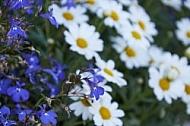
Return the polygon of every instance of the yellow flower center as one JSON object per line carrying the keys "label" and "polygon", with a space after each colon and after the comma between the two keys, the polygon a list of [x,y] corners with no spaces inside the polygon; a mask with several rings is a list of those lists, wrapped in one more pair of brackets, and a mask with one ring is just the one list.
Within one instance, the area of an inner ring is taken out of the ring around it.
{"label": "yellow flower center", "polygon": [[111,118],[111,114],[109,110],[110,109],[108,109],[105,107],[101,107],[99,111],[99,112],[101,116],[104,120],[107,120]]}
{"label": "yellow flower center", "polygon": [[170,84],[168,80],[164,78],[159,81],[159,85],[161,88],[161,89],[165,91],[169,89],[170,88]]}
{"label": "yellow flower center", "polygon": [[64,14],[63,12],[63,17],[67,20],[73,20],[74,17],[73,16],[70,12],[65,12]]}
{"label": "yellow flower center", "polygon": [[125,52],[127,56],[131,57],[135,57],[136,55],[135,51],[131,48],[130,47],[126,47],[128,48],[125,48]]}
{"label": "yellow flower center", "polygon": [[82,104],[87,107],[91,106],[91,105],[86,98],[82,99],[81,100]]}
{"label": "yellow flower center", "polygon": [[141,35],[137,32],[135,31],[130,32],[132,33],[132,35],[134,38],[139,40],[140,38],[141,40]]}
{"label": "yellow flower center", "polygon": [[187,38],[190,38],[190,32],[189,30],[186,34]]}
{"label": "yellow flower center", "polygon": [[190,94],[190,85],[187,85],[186,83],[185,87],[185,91],[189,96]]}
{"label": "yellow flower center", "polygon": [[113,72],[106,68],[104,68],[104,72],[108,74],[110,76],[114,76]]}
{"label": "yellow flower center", "polygon": [[95,3],[95,1],[93,0],[87,0],[87,3],[91,5],[94,5]]}
{"label": "yellow flower center", "polygon": [[118,21],[119,19],[118,14],[114,11],[112,11],[110,15],[110,16],[113,20]]}
{"label": "yellow flower center", "polygon": [[81,48],[86,48],[88,45],[86,41],[87,40],[85,40],[82,38],[78,38],[76,41],[78,46]]}
{"label": "yellow flower center", "polygon": [[144,23],[141,21],[138,22],[138,23],[142,30],[146,30],[144,29],[146,28]]}

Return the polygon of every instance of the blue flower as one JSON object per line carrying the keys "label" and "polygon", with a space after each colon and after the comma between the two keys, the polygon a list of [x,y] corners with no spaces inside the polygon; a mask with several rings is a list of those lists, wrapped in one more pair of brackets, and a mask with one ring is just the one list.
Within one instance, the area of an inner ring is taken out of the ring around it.
{"label": "blue flower", "polygon": [[15,10],[23,8],[30,6],[30,4],[29,0],[13,0],[11,3],[10,8],[8,9],[13,10],[14,10],[17,9]]}
{"label": "blue flower", "polygon": [[12,97],[13,101],[16,102],[20,102],[21,100],[25,101],[28,100],[29,96],[29,92],[26,90],[20,87],[25,86],[25,83],[21,83],[18,81],[16,81],[16,86],[12,86],[7,89],[7,94]]}
{"label": "blue flower", "polygon": [[60,64],[61,63],[54,61],[56,60],[50,59],[50,61],[54,66],[53,65],[52,69],[48,69],[48,68],[43,69],[43,71],[49,74],[53,77],[55,83],[58,84],[59,80],[59,78],[62,82],[65,78],[65,75],[63,71],[65,68],[65,66]]}
{"label": "blue flower", "polygon": [[22,110],[21,106],[18,104],[16,105],[16,109],[13,110],[14,115],[15,114],[18,114],[18,117],[19,121],[24,121],[27,117],[28,119],[30,115],[32,111],[33,110],[26,109]]}
{"label": "blue flower", "polygon": [[90,97],[93,98],[95,97],[97,101],[99,98],[101,97],[99,96],[104,94],[104,88],[101,87],[96,84],[98,83],[95,83],[88,79],[85,79],[85,81],[89,84],[91,88]]}
{"label": "blue flower", "polygon": [[16,125],[16,122],[12,120],[8,120],[7,118],[1,118],[0,120],[0,124],[4,125],[2,126],[7,126]]}
{"label": "blue flower", "polygon": [[7,92],[7,89],[11,83],[13,81],[11,79],[7,78],[0,78],[0,94],[5,94],[6,96]]}
{"label": "blue flower", "polygon": [[37,111],[36,114],[39,118],[43,124],[48,125],[46,124],[51,124],[56,125],[57,122],[55,118],[57,117],[57,114],[52,110],[47,111],[45,110],[46,106],[44,103],[42,108],[40,105],[41,110]]}
{"label": "blue flower", "polygon": [[31,83],[34,84],[36,83],[35,77],[38,69],[39,70],[41,67],[39,64],[39,59],[36,55],[36,53],[32,52],[31,54],[27,54],[23,53],[22,55],[26,61],[28,65],[28,67],[26,71],[25,70],[25,74],[28,78],[29,77]]}
{"label": "blue flower", "polygon": [[53,8],[52,8],[48,11],[50,11],[50,13],[40,14],[40,16],[44,18],[48,18],[51,24],[55,26],[57,29],[58,27],[58,25],[56,21],[55,17],[52,16]]}
{"label": "blue flower", "polygon": [[50,91],[50,97],[55,97],[58,93],[59,95],[60,90],[60,86],[56,85],[52,85],[52,84],[47,82],[47,85]]}
{"label": "blue flower", "polygon": [[26,37],[26,34],[24,30],[19,26],[18,25],[22,22],[20,21],[14,21],[11,19],[10,18],[11,27],[7,34],[7,36],[13,37],[14,39],[18,39],[18,37],[19,35],[23,37]]}
{"label": "blue flower", "polygon": [[8,107],[4,106],[0,109],[0,118],[1,118],[5,116],[10,115],[10,109]]}
{"label": "blue flower", "polygon": [[67,7],[69,9],[72,7],[74,7],[75,9],[76,5],[75,0],[67,0],[63,5],[63,7]]}

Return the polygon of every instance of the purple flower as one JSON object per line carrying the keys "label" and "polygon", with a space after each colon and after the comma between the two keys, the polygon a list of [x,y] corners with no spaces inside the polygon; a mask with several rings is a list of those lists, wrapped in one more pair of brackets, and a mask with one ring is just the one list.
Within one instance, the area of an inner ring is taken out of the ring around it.
{"label": "purple flower", "polygon": [[95,97],[97,101],[99,98],[101,97],[99,96],[104,94],[104,88],[101,87],[96,84],[98,83],[95,83],[88,79],[85,79],[85,81],[89,84],[91,88],[90,97],[93,98]]}
{"label": "purple flower", "polygon": [[69,9],[72,7],[74,7],[75,9],[76,5],[75,0],[67,0],[63,5],[63,7],[67,7]]}
{"label": "purple flower", "polygon": [[12,19],[10,20],[11,26],[11,27],[7,34],[7,36],[14,37],[12,38],[17,39],[19,35],[23,37],[26,37],[26,34],[24,30],[19,26],[18,25],[22,22],[20,21],[13,21]]}
{"label": "purple flower", "polygon": [[21,100],[25,101],[28,100],[29,96],[29,92],[21,87],[25,86],[25,83],[21,83],[18,81],[16,81],[16,86],[12,86],[7,89],[7,94],[12,97],[13,101],[16,102],[20,102]]}
{"label": "purple flower", "polygon": [[40,105],[41,110],[40,110],[35,113],[39,118],[43,124],[48,125],[46,124],[51,124],[56,125],[57,122],[55,118],[57,117],[57,114],[52,110],[46,111],[45,108],[46,110],[46,106],[44,103],[42,108]]}
{"label": "purple flower", "polygon": [[55,17],[53,17],[52,12],[53,12],[53,8],[52,8],[48,11],[51,11],[49,13],[41,14],[39,15],[44,18],[48,18],[51,24],[54,25],[57,29],[58,27],[58,25],[56,21]]}
{"label": "purple flower", "polygon": [[13,81],[11,79],[5,78],[0,78],[0,94],[5,94],[6,95],[7,93],[7,89],[11,83]]}
{"label": "purple flower", "polygon": [[16,109],[13,110],[13,113],[18,115],[18,117],[19,121],[23,121],[27,118],[29,118],[30,113],[31,115],[32,110],[26,109],[22,110],[21,106],[18,104],[16,105]]}
{"label": "purple flower", "polygon": [[29,0],[13,0],[11,3],[10,8],[8,9],[13,10],[15,10],[23,8],[28,7],[30,4]]}

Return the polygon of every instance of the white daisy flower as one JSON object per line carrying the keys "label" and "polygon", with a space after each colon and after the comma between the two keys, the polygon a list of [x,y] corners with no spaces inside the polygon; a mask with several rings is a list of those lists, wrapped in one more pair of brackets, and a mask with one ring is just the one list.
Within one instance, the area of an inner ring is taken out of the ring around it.
{"label": "white daisy flower", "polygon": [[118,52],[116,53],[122,53],[126,46],[127,46],[127,42],[124,38],[123,40],[123,37],[117,36],[115,37],[110,37],[110,40],[114,43],[112,44],[113,48]]}
{"label": "white daisy flower", "polygon": [[130,6],[136,4],[138,4],[138,1],[136,0],[117,0],[125,6]]}
{"label": "white daisy flower", "polygon": [[83,0],[81,1],[85,3],[83,3],[84,7],[85,7],[91,11],[92,13],[96,13],[98,9],[99,8],[100,8],[99,2],[101,1],[98,0]]}
{"label": "white daisy flower", "polygon": [[190,84],[185,84],[185,89],[183,93],[181,99],[182,97],[182,101],[186,103],[190,103]]}
{"label": "white daisy flower", "polygon": [[120,54],[120,58],[125,64],[127,68],[132,69],[133,67],[137,68],[141,67],[148,66],[149,62],[149,58],[148,51],[147,49],[141,48],[137,46],[132,45],[130,46],[126,46],[122,53]]}
{"label": "white daisy flower", "polygon": [[163,4],[165,4],[167,6],[173,7],[175,10],[180,11],[181,10],[182,2],[181,0],[161,0]]}
{"label": "white daisy flower", "polygon": [[164,63],[162,64],[166,66],[165,72],[166,70],[166,76],[169,80],[173,81],[178,79],[179,80],[183,83],[180,84],[190,83],[190,77],[189,79],[190,71],[190,66],[188,65],[188,61],[186,57],[181,57],[181,58],[177,55],[176,54],[172,55],[168,52],[163,55],[163,60],[166,62],[162,62]]}
{"label": "white daisy flower", "polygon": [[145,38],[144,32],[142,30],[139,26],[140,25],[135,24],[134,25],[130,25],[122,27],[119,32],[128,43],[129,46],[134,46],[132,45],[140,47],[147,49],[150,45],[149,41]]}
{"label": "white daisy flower", "polygon": [[165,99],[168,104],[170,104],[172,103],[172,99],[177,100],[178,97],[181,97],[183,92],[185,88],[184,84],[181,84],[180,80],[178,79],[174,81],[169,80],[165,75],[166,74],[165,69],[166,69],[164,65],[163,65],[161,66],[160,66],[159,70],[154,67],[150,67],[149,70],[149,74],[150,78],[149,81],[149,85],[152,89],[153,88],[154,93],[159,101],[162,101],[160,100]]}
{"label": "white daisy flower", "polygon": [[162,48],[158,47],[154,45],[151,45],[149,49],[148,50],[149,55],[150,59],[149,64],[150,66],[157,67],[158,68],[163,62],[163,53],[164,53]]}
{"label": "white daisy flower", "polygon": [[66,42],[71,45],[70,49],[73,51],[77,52],[82,55],[84,55],[87,60],[92,59],[93,56],[98,55],[97,52],[101,52],[103,49],[103,41],[100,39],[99,38],[100,36],[98,32],[95,32],[95,27],[91,25],[89,25],[85,23],[84,23],[80,25],[75,24],[69,27],[68,30],[70,31],[65,31],[64,33]]}
{"label": "white daisy flower", "polygon": [[189,10],[190,8],[190,0],[185,0],[184,2],[185,8],[186,6]]}
{"label": "white daisy flower", "polygon": [[127,68],[132,69],[134,67],[138,68],[142,66],[148,66],[149,62],[149,58],[148,51],[147,49],[141,48],[137,46],[128,46],[127,41],[126,41],[121,37],[117,36],[119,37],[111,37],[111,42],[112,40],[114,42],[113,46],[116,51],[120,54],[120,58],[125,64]]}
{"label": "white daisy flower", "polygon": [[85,8],[80,6],[76,6],[75,8],[73,7],[69,9],[66,7],[59,7],[59,6],[55,4],[51,4],[53,5],[49,6],[49,8],[53,8],[53,10],[52,14],[55,18],[58,24],[61,25],[65,25],[63,26],[67,27],[71,26],[76,23],[79,24],[84,23],[88,21],[88,17],[89,16],[85,15],[86,10]]}
{"label": "white daisy flower", "polygon": [[95,125],[100,126],[122,126],[123,124],[123,123],[119,118],[119,117],[123,117],[125,114],[123,110],[118,109],[118,103],[116,102],[111,103],[111,100],[105,100],[107,99],[100,101],[99,101],[92,103],[92,105],[93,106],[89,107],[89,111],[94,115],[93,118],[93,119],[95,123]]}
{"label": "white daisy flower", "polygon": [[190,19],[188,18],[185,18],[181,19],[182,20],[176,22],[176,24],[178,28],[176,31],[177,38],[181,41],[182,41],[182,43],[186,46],[190,44]]}
{"label": "white daisy flower", "polygon": [[100,7],[97,12],[98,17],[104,18],[103,17],[105,16],[104,22],[105,24],[106,25],[110,27],[115,27],[116,29],[120,29],[122,25],[126,22],[129,16],[128,12],[123,10],[123,8],[122,4],[118,3],[115,1],[104,0],[100,2],[99,1]]}
{"label": "white daisy flower", "polygon": [[96,65],[99,69],[100,68],[101,71],[98,73],[103,76],[107,81],[115,83],[119,86],[121,87],[127,85],[127,82],[121,77],[123,77],[123,73],[119,72],[118,70],[114,69],[115,65],[115,62],[112,60],[108,60],[108,62],[103,61],[100,57],[96,57]]}
{"label": "white daisy flower", "polygon": [[70,110],[74,111],[74,113],[77,117],[78,116],[82,115],[82,119],[85,120],[90,119],[91,121],[93,116],[89,111],[89,107],[91,107],[91,100],[89,100],[86,98],[81,97],[81,98],[78,99],[80,100],[73,102],[73,103],[69,105]]}
{"label": "white daisy flower", "polygon": [[154,41],[153,36],[157,35],[158,31],[156,30],[155,25],[154,23],[150,21],[150,17],[149,16],[145,11],[140,5],[133,5],[135,6],[130,6],[129,10],[131,14],[130,16],[130,20],[134,23],[138,24],[140,28],[141,28],[144,33],[145,37],[151,42],[153,42]]}

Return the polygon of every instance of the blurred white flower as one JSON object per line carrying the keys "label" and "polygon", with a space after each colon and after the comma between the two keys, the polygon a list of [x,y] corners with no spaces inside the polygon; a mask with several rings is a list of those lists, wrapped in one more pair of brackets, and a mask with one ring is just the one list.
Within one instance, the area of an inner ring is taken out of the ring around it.
{"label": "blurred white flower", "polygon": [[75,8],[73,7],[69,9],[66,7],[60,7],[56,4],[53,4],[49,6],[49,8],[53,8],[53,10],[52,14],[55,18],[58,24],[61,25],[65,25],[63,26],[67,27],[71,26],[76,23],[79,24],[84,23],[88,21],[88,17],[89,16],[85,15],[86,10],[85,8],[80,6],[76,6]]}
{"label": "blurred white flower", "polygon": [[91,103],[92,101],[86,98],[81,97],[81,98],[78,99],[78,101],[76,101],[69,105],[70,110],[74,111],[74,113],[77,117],[78,116],[82,115],[82,119],[85,120],[90,119],[91,120],[93,116],[89,111],[89,107],[91,107]]}
{"label": "blurred white flower", "polygon": [[106,25],[110,27],[115,27],[117,30],[121,28],[122,26],[127,20],[129,16],[128,12],[124,10],[123,11],[123,7],[122,4],[118,3],[115,1],[104,0],[100,2],[99,1],[100,7],[97,12],[98,17],[104,18],[103,17],[105,16],[104,22],[105,24]]}
{"label": "blurred white flower", "polygon": [[181,20],[176,22],[176,24],[178,29],[176,31],[176,35],[179,40],[182,41],[182,42],[185,46],[190,45],[190,19],[188,18],[182,18]]}
{"label": "blurred white flower", "polygon": [[181,0],[161,0],[163,4],[167,5],[168,6],[173,7],[175,10],[180,11],[181,10],[182,2]]}
{"label": "blurred white flower", "polygon": [[168,104],[170,104],[172,103],[172,99],[177,100],[178,97],[181,97],[185,88],[185,85],[181,83],[181,81],[182,80],[178,79],[174,81],[169,80],[165,75],[166,75],[165,69],[166,71],[166,66],[163,65],[158,68],[160,69],[158,69],[154,67],[150,67],[149,70],[149,74],[150,78],[149,81],[149,85],[152,89],[153,88],[154,93],[159,101],[162,101],[160,100],[165,99]]}
{"label": "blurred white flower", "polygon": [[119,86],[121,87],[127,85],[127,84],[126,80],[123,79],[122,76],[123,78],[123,73],[119,72],[118,70],[114,69],[115,65],[115,62],[112,60],[108,60],[107,62],[103,61],[100,57],[96,57],[96,65],[99,69],[100,68],[101,71],[98,73],[103,76],[107,81],[115,83]]}
{"label": "blurred white flower", "polygon": [[151,23],[151,20],[149,16],[145,11],[140,5],[132,5],[134,6],[130,6],[129,10],[130,14],[130,20],[134,23],[138,24],[140,28],[141,28],[144,33],[145,37],[151,42],[154,42],[153,36],[157,35],[158,31],[156,30],[155,25],[152,21]]}

